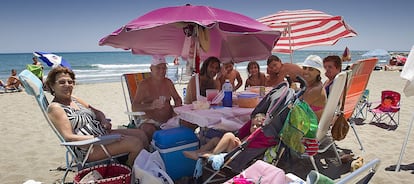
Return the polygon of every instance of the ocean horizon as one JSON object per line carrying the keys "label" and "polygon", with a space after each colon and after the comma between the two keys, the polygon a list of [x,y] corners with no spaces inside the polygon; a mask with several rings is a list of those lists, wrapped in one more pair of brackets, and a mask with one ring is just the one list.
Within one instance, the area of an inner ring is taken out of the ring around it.
{"label": "ocean horizon", "polygon": [[[127,51],[110,51],[106,52],[55,52],[69,62],[76,75],[77,84],[111,82],[119,82],[121,79],[121,75],[127,73],[148,72],[151,61],[151,56],[141,55],[134,55]],[[6,81],[10,73],[11,69],[16,69],[18,73],[19,73],[25,69],[27,65],[32,63],[33,53],[0,53],[0,60],[1,65],[0,70],[0,80]],[[343,51],[331,50],[299,50],[294,52],[293,59],[293,63],[299,64],[302,63],[307,56],[312,54],[317,55],[323,58],[329,55],[342,55]],[[168,65],[167,77],[178,83],[182,76],[186,75],[186,64],[187,62],[180,59],[179,65],[174,65],[173,63],[174,57],[166,57]],[[362,54],[368,51],[352,51],[351,49],[352,61],[344,63],[346,65],[354,62],[358,60],[363,59]],[[247,72],[247,62],[235,63],[236,69],[241,72]],[[290,62],[290,55],[286,54],[273,53],[273,54],[279,56],[284,63]],[[258,60],[262,72],[266,71],[266,60]],[[44,63],[43,63],[45,76],[51,68]],[[389,51],[392,52],[402,52],[407,53],[410,51]]]}

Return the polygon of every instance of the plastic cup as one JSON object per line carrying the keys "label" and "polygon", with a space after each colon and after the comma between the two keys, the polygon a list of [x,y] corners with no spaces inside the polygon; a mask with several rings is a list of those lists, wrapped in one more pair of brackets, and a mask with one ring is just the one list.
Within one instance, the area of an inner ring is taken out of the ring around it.
{"label": "plastic cup", "polygon": [[206,92],[207,101],[212,102],[215,97],[216,97],[219,92],[219,90],[217,89],[207,89]]}

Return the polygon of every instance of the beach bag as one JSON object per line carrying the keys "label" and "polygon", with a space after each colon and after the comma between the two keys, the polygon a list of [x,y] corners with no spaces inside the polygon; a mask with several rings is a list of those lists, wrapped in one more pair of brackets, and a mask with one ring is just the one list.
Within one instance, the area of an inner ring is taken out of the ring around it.
{"label": "beach bag", "polygon": [[336,120],[331,129],[331,133],[332,137],[335,141],[339,141],[344,139],[346,136],[349,130],[349,126],[348,122],[345,118],[342,112]]}
{"label": "beach bag", "polygon": [[280,133],[280,137],[281,141],[293,151],[301,155],[305,152],[306,147],[305,146],[308,139],[315,139],[318,127],[318,120],[316,115],[307,103],[301,99],[297,99],[294,103],[289,112],[282,129]]}
{"label": "beach bag", "polygon": [[143,149],[136,158],[134,162],[133,171],[134,175],[134,183],[140,183],[147,184],[145,183],[158,184],[174,184],[173,180],[170,177],[166,172],[165,169],[166,171],[165,165],[158,151],[155,151],[151,153],[144,149]]}
{"label": "beach bag", "polygon": [[331,135],[334,140],[337,141],[343,140],[346,136],[349,130],[349,126],[348,122],[344,116],[343,110],[344,110],[345,99],[346,95],[347,87],[346,89],[347,84],[347,80],[346,78],[345,86],[342,96],[342,102],[340,110],[340,113],[338,117],[333,125],[331,129]]}
{"label": "beach bag", "polygon": [[84,169],[80,171],[75,175],[74,182],[76,184],[88,184],[92,183],[103,184],[127,184],[131,182],[131,169],[125,165],[112,163],[114,164],[104,164],[91,167]]}

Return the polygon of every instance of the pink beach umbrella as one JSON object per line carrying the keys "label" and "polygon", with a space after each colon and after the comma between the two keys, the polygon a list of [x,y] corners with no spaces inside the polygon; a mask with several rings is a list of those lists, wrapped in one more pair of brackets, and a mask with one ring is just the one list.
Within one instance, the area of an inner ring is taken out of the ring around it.
{"label": "pink beach umbrella", "polygon": [[99,45],[106,45],[127,50],[131,50],[133,54],[154,55],[161,55],[180,56],[185,59],[189,59],[194,58],[196,52],[201,60],[211,56],[215,56],[225,62],[240,62],[252,60],[259,60],[266,59],[271,53],[272,48],[279,38],[281,33],[268,27],[249,17],[233,12],[207,6],[200,6],[184,5],[186,6],[168,7],[162,8],[151,11],[133,20],[100,40]]}
{"label": "pink beach umbrella", "polygon": [[[184,5],[186,6],[167,7],[154,10],[143,15],[133,20],[99,41],[100,46],[106,45],[127,50],[131,50],[133,54],[179,56],[188,61],[191,68],[195,73],[199,72],[200,61],[208,57],[213,56],[217,57],[222,61],[226,63],[232,61],[236,63],[251,60],[261,60],[265,59],[269,56],[274,45],[280,37],[281,32],[270,28],[251,18],[237,13],[207,6],[200,6]],[[199,87],[198,80],[196,80],[196,90],[199,94]]]}
{"label": "pink beach umbrella", "polygon": [[320,11],[308,9],[304,10],[290,10],[280,11],[275,14],[273,14],[257,19],[260,22],[268,26],[274,30],[282,31],[282,36],[274,47],[273,52],[291,54],[291,62],[293,59],[292,55],[294,51],[308,47],[324,45],[334,45],[339,39],[344,38],[357,36],[357,33],[348,25],[345,22],[341,16],[333,16]]}

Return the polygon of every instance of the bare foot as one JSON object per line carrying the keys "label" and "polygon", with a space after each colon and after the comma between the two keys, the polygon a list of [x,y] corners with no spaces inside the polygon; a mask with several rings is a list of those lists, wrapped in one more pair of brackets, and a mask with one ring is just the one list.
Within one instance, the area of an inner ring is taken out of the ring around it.
{"label": "bare foot", "polygon": [[196,160],[198,159],[198,153],[195,151],[183,151],[184,156],[191,159]]}

